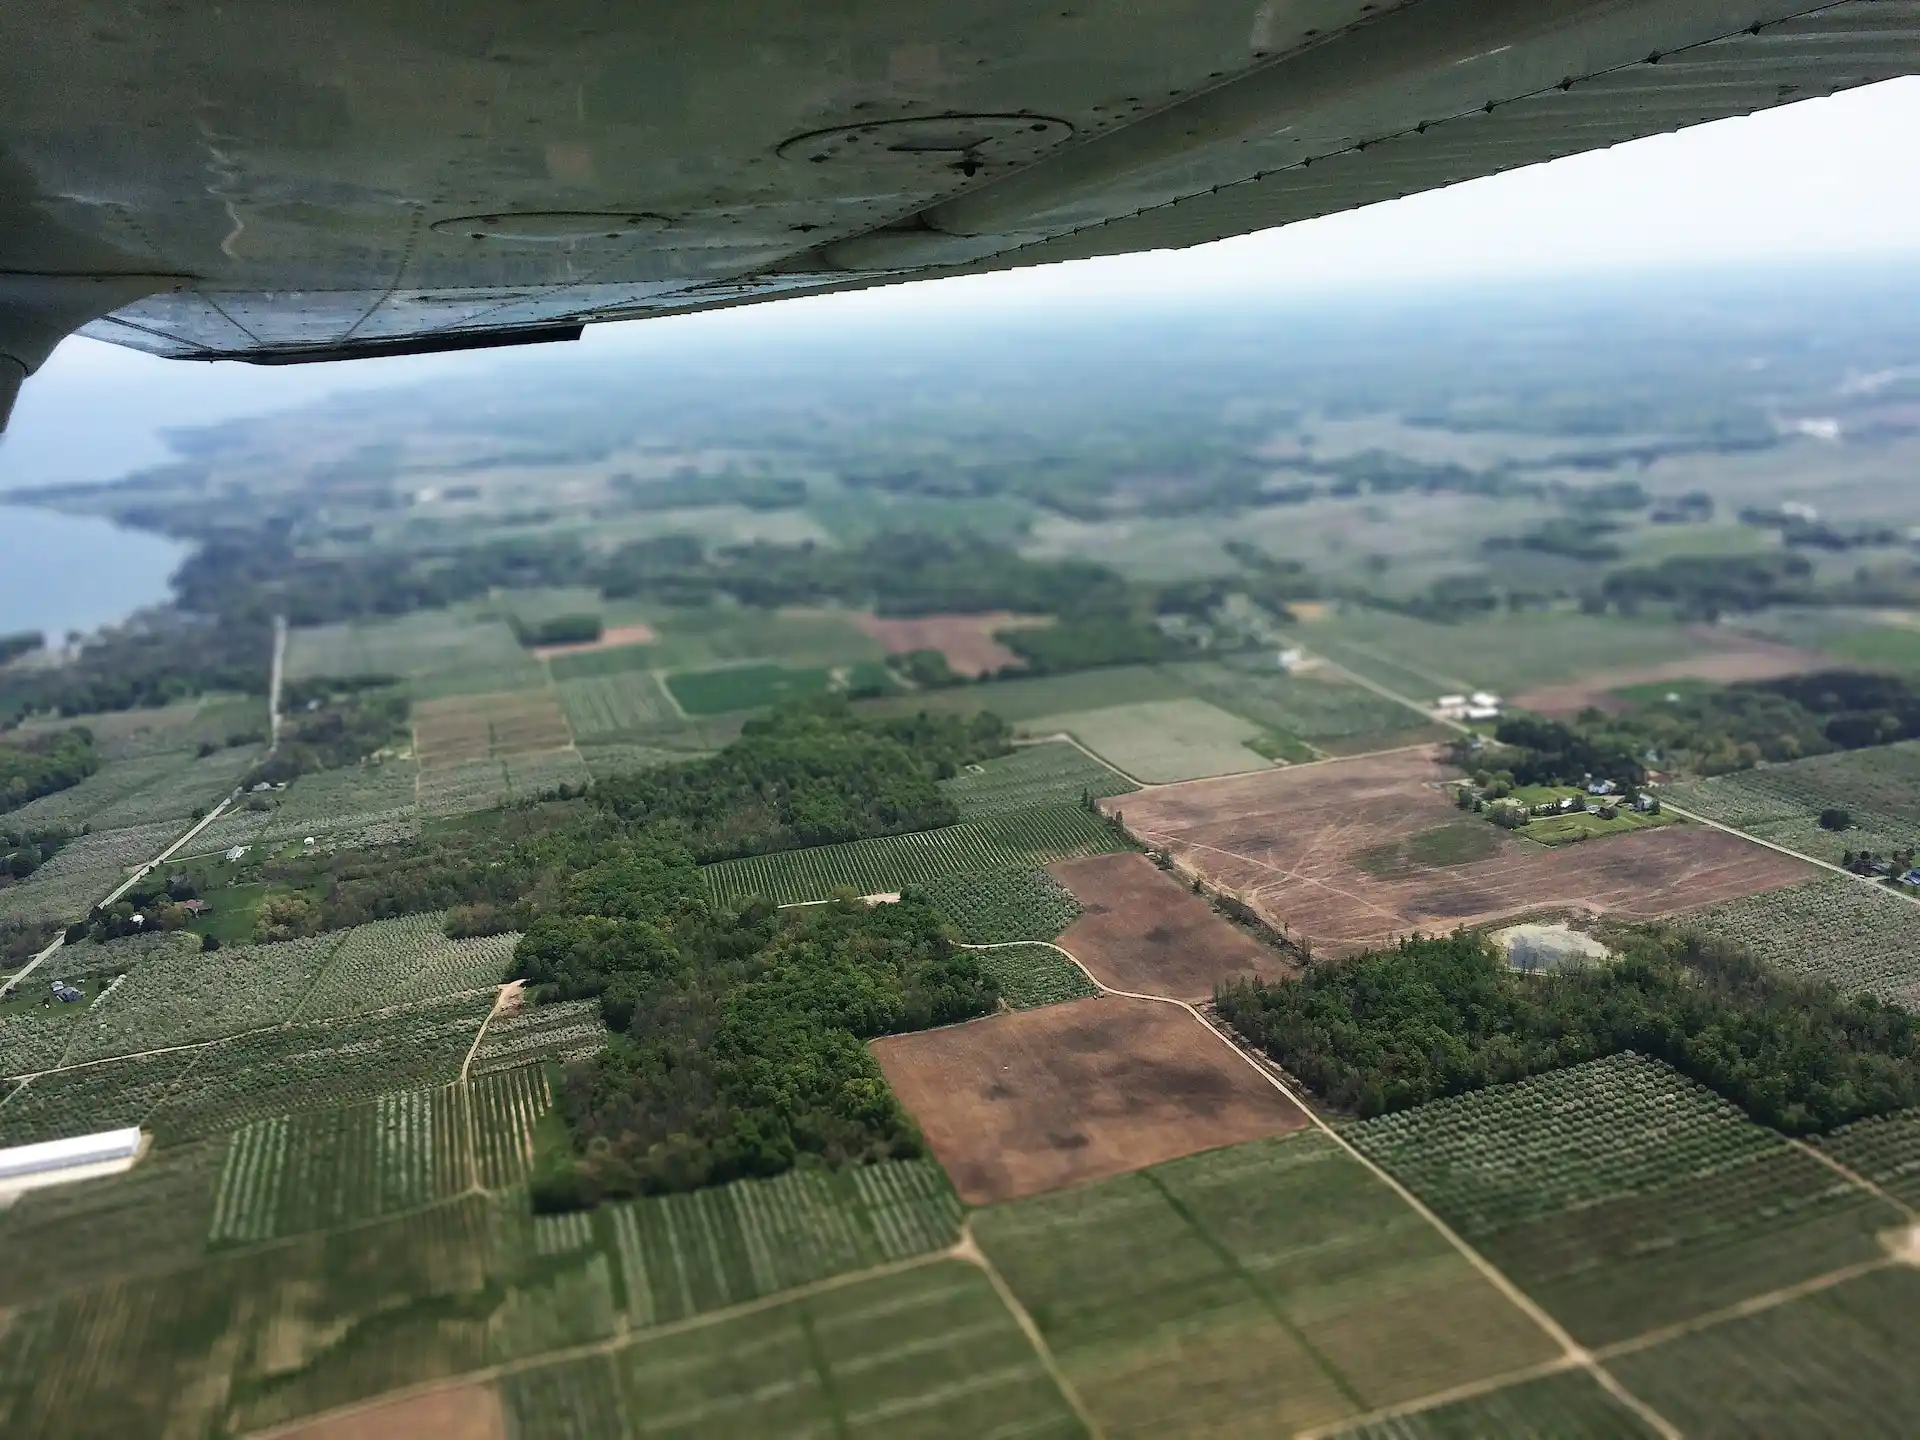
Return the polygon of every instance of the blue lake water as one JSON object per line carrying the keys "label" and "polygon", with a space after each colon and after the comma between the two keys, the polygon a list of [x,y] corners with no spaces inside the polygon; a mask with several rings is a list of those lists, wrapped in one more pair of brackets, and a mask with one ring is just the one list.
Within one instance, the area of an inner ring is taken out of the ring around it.
{"label": "blue lake water", "polygon": [[188,547],[170,539],[126,529],[103,520],[0,504],[0,632],[38,629],[56,643],[70,630],[87,631],[125,618],[135,610],[168,598],[167,579],[188,553]]}

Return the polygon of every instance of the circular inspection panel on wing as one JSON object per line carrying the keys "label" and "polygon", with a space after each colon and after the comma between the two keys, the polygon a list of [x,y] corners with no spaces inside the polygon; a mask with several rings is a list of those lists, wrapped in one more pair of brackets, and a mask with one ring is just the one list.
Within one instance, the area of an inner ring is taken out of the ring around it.
{"label": "circular inspection panel on wing", "polygon": [[1026,163],[1073,135],[1073,127],[1066,120],[1031,114],[952,114],[875,121],[809,132],[782,143],[776,151],[784,159],[814,164],[849,163],[890,168],[956,168],[970,174],[980,168]]}
{"label": "circular inspection panel on wing", "polygon": [[543,211],[506,213],[460,217],[435,222],[431,228],[437,233],[512,244],[564,244],[588,241],[619,240],[660,231],[672,224],[666,216],[642,212]]}

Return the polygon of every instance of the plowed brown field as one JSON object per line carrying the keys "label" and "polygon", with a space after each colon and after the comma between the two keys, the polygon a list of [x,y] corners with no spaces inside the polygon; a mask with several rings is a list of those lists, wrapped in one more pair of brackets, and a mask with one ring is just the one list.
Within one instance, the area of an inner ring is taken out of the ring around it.
{"label": "plowed brown field", "polygon": [[894,1090],[915,1118],[961,1195],[970,1205],[992,1203],[1129,1171],[1195,1152],[1301,1128],[1309,1119],[1185,1009],[1161,1002],[1100,996],[872,1042],[872,1048]]}
{"label": "plowed brown field", "polygon": [[1059,943],[1086,966],[1100,983],[1114,989],[1186,999],[1209,999],[1217,982],[1234,976],[1255,975],[1272,979],[1296,973],[1279,955],[1215,913],[1209,903],[1140,854],[1117,853],[1055,863],[1046,868],[1072,892],[1084,914],[1059,939]]}
{"label": "plowed brown field", "polygon": [[940,650],[954,674],[973,677],[1023,665],[1021,657],[994,639],[996,631],[1051,625],[1053,617],[1020,615],[1006,612],[973,615],[941,614],[908,618],[886,618],[864,613],[851,617],[862,632],[880,641],[891,655],[922,649]]}
{"label": "plowed brown field", "polygon": [[1430,934],[1545,909],[1580,909],[1632,918],[1655,918],[1801,882],[1819,873],[1814,867],[1724,832],[1685,823],[1548,849],[1501,832],[1466,837],[1480,842],[1461,863],[1424,863],[1407,855],[1423,847],[1407,843],[1468,821],[1431,782],[1453,775],[1431,751],[1406,751],[1143,790],[1102,804],[1123,809],[1128,827],[1184,864],[1237,893],[1271,922],[1333,954],[1348,953],[1417,931]]}
{"label": "plowed brown field", "polygon": [[1831,668],[1834,661],[1814,653],[1755,637],[1735,637],[1701,626],[1697,632],[1718,649],[1677,660],[1640,667],[1594,672],[1573,681],[1536,687],[1515,696],[1511,703],[1518,708],[1550,715],[1571,715],[1589,707],[1617,713],[1629,707],[1610,693],[1629,686],[1687,679],[1725,683],[1769,679]]}

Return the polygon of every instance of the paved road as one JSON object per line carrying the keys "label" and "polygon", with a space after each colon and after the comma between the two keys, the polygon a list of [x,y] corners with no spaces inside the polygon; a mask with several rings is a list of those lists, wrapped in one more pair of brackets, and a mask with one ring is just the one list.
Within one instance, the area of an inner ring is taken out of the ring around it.
{"label": "paved road", "polygon": [[276,615],[274,619],[274,643],[271,663],[269,701],[270,735],[269,756],[277,751],[282,723],[281,702],[285,657],[288,635],[288,626],[284,616]]}

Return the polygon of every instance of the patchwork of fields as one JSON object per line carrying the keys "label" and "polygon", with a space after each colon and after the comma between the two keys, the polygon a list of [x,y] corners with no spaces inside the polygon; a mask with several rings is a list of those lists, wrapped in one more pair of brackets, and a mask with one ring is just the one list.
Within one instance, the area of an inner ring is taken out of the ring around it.
{"label": "patchwork of fields", "polygon": [[1021,730],[1036,735],[1067,733],[1135,779],[1148,785],[1269,768],[1275,762],[1252,746],[1263,737],[1262,727],[1197,698],[1153,701],[1041,716],[1022,723]]}
{"label": "patchwork of fields", "polygon": [[1920,905],[1849,876],[1825,875],[1804,885],[1767,892],[1686,915],[1685,926],[1735,943],[1780,969],[1831,983],[1847,994],[1867,993],[1889,1003],[1920,1012]]}
{"label": "patchwork of fields", "polygon": [[1451,843],[1459,827],[1481,823],[1464,818],[1435,784],[1449,774],[1428,752],[1409,750],[1262,774],[1165,787],[1123,798],[1125,820],[1131,832],[1238,895],[1278,928],[1340,954],[1415,932],[1433,933],[1535,911],[1570,909],[1652,919],[1792,885],[1813,877],[1814,867],[1714,829],[1673,825],[1544,850],[1503,832],[1466,831],[1477,843],[1463,851]]}
{"label": "patchwork of fields", "polygon": [[[1883,855],[1920,846],[1920,741],[1815,757],[1672,786],[1666,792],[1677,805],[1790,849],[1838,864],[1846,851],[1872,851]],[[1818,825],[1820,813],[1832,807],[1848,811],[1851,823],[1846,830],[1830,831]]]}
{"label": "patchwork of fields", "polygon": [[1109,823],[1077,805],[1057,805],[964,822],[952,827],[720,862],[703,867],[709,891],[717,899],[730,902],[761,896],[785,905],[826,899],[836,888],[852,888],[856,894],[892,893],[949,875],[1029,868],[1058,858],[1132,848]]}

